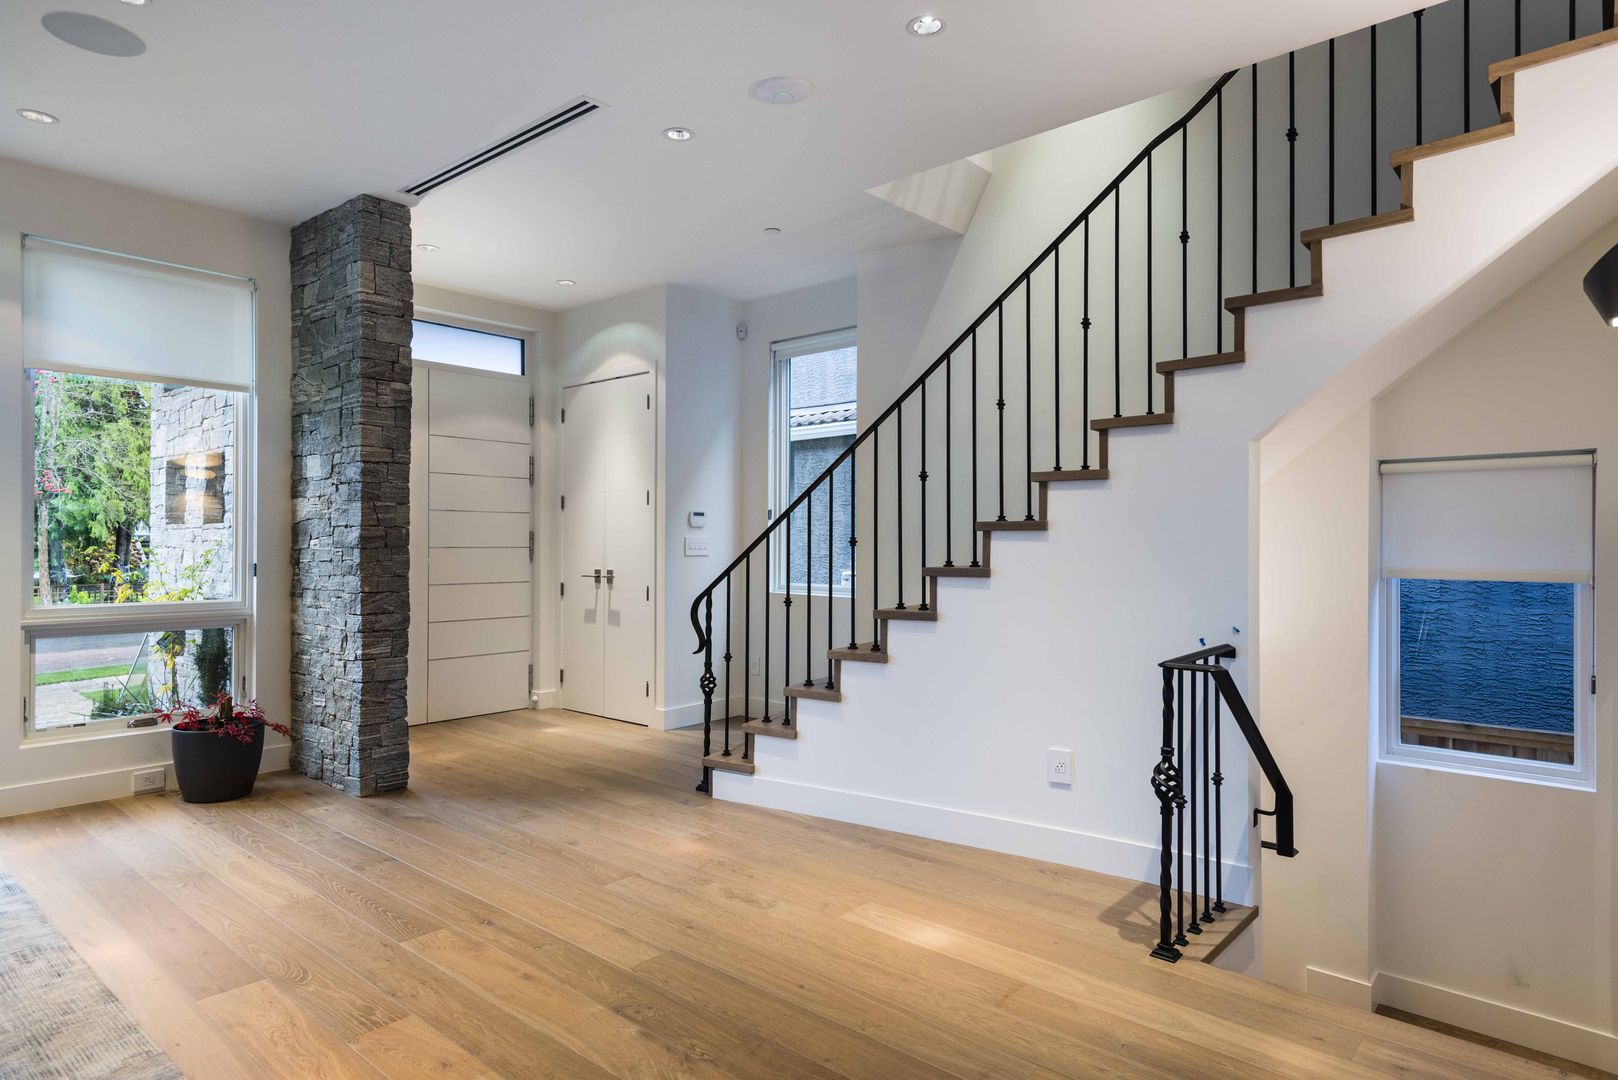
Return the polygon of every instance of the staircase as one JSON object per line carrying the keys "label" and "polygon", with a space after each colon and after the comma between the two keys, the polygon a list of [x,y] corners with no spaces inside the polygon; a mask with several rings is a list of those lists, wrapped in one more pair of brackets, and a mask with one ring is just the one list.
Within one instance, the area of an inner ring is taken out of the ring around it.
{"label": "staircase", "polygon": [[[896,623],[939,623],[942,579],[989,578],[996,537],[1050,530],[1051,488],[1112,488],[1111,439],[1177,424],[1177,379],[1213,368],[1235,371],[1274,355],[1281,368],[1265,372],[1283,411],[1320,384],[1319,373],[1287,362],[1287,349],[1309,348],[1311,317],[1335,340],[1353,338],[1325,289],[1327,241],[1353,266],[1352,300],[1380,304],[1373,258],[1347,238],[1416,223],[1416,172],[1465,159],[1517,135],[1517,74],[1617,42],[1611,4],[1450,2],[1223,76],[1142,150],[906,390],[694,600],[690,613],[703,660],[704,750],[699,791],[711,791],[714,771],[752,775],[758,769],[757,740],[799,740],[802,702],[842,702],[846,665],[888,665]],[[783,553],[798,528],[808,549],[808,581],[781,580]],[[853,570],[847,596],[827,593],[843,543]],[[1265,323],[1260,337],[1249,324],[1260,309],[1297,314]],[[1391,312],[1388,325],[1366,330],[1367,345],[1399,323]]]}

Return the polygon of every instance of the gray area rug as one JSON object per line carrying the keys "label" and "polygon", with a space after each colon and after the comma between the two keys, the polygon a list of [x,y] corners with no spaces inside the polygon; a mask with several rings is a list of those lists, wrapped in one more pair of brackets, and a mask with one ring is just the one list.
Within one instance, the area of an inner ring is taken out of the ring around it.
{"label": "gray area rug", "polygon": [[123,1080],[180,1080],[181,1074],[50,923],[23,889],[7,874],[0,872],[0,1078],[7,1080],[90,1080],[104,1078]]}

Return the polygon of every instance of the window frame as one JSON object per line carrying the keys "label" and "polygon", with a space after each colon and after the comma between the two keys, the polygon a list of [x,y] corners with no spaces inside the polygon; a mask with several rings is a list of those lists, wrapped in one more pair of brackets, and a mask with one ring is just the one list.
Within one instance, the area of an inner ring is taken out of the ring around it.
{"label": "window frame", "polygon": [[214,389],[232,396],[234,440],[229,450],[235,455],[232,498],[232,596],[224,599],[157,602],[36,605],[36,557],[33,534],[35,487],[35,425],[32,374],[36,369],[24,366],[18,376],[23,382],[20,398],[21,452],[19,456],[19,567],[23,645],[19,662],[26,696],[23,726],[25,745],[148,731],[147,727],[128,727],[129,716],[68,728],[35,731],[34,655],[37,641],[44,637],[227,627],[232,629],[232,669],[237,697],[248,699],[256,687],[255,654],[257,526],[256,515],[257,444],[258,286],[255,279],[121,253],[101,252],[179,272],[228,278],[242,283],[248,291],[251,362],[250,388],[243,390],[183,381],[165,383],[141,374],[111,370],[82,373],[97,377],[135,382]]}
{"label": "window frame", "polygon": [[1475,752],[1407,744],[1402,741],[1399,648],[1399,578],[1380,580],[1377,599],[1381,610],[1377,625],[1382,644],[1379,661],[1381,690],[1379,705],[1379,763],[1416,767],[1583,790],[1596,790],[1595,747],[1594,588],[1588,583],[1574,583],[1574,764],[1566,765]]}
{"label": "window frame", "polygon": [[[790,445],[793,440],[790,419],[790,361],[796,358],[846,348],[856,349],[856,371],[858,362],[858,326],[841,328],[772,342],[770,348],[769,483],[766,522],[773,526],[778,512],[791,502]],[[789,581],[791,525],[783,529],[784,542],[770,544],[769,591],[783,595],[788,589],[798,595],[848,597],[852,590],[829,582],[824,586],[806,582]],[[854,420],[825,425],[813,437],[834,437],[859,434],[857,412]]]}

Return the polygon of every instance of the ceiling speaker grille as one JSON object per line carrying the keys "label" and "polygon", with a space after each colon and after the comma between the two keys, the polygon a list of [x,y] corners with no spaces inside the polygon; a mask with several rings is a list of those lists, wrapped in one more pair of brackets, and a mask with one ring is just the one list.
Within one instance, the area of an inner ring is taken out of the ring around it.
{"label": "ceiling speaker grille", "polygon": [[403,189],[405,193],[419,198],[444,185],[492,162],[532,142],[555,133],[603,107],[600,103],[585,97],[581,97],[553,113],[451,165]]}

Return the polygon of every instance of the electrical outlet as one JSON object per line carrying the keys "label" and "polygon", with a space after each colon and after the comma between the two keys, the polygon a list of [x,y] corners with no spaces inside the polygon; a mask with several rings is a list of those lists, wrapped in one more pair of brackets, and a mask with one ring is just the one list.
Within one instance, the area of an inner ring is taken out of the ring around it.
{"label": "electrical outlet", "polygon": [[152,792],[162,792],[165,788],[165,770],[160,768],[131,773],[131,788],[132,794],[140,794]]}
{"label": "electrical outlet", "polygon": [[761,673],[761,662],[759,658],[753,658],[750,663],[750,674],[754,676],[759,676]]}
{"label": "electrical outlet", "polygon": [[1074,756],[1072,750],[1053,748],[1048,748],[1047,753],[1047,777],[1050,784],[1071,785],[1074,767]]}

